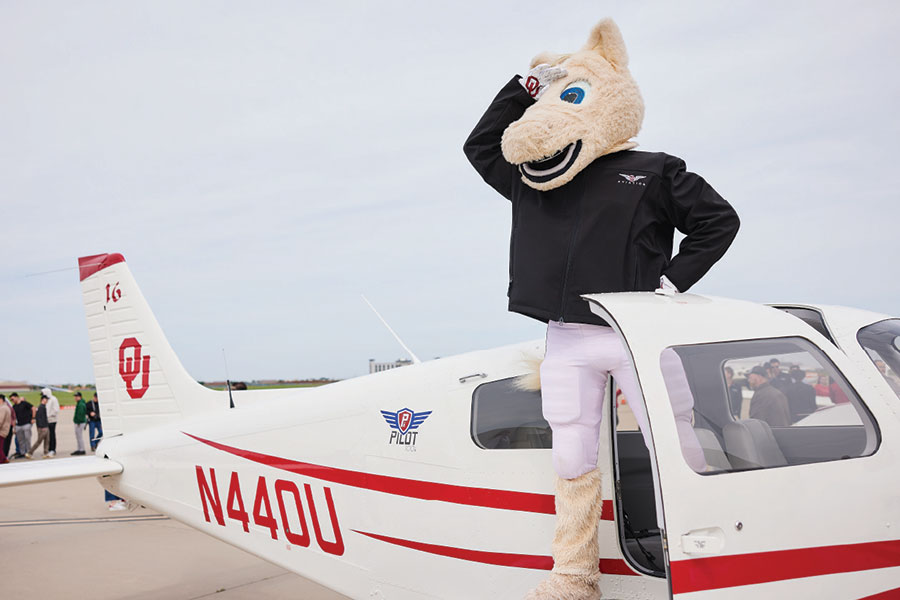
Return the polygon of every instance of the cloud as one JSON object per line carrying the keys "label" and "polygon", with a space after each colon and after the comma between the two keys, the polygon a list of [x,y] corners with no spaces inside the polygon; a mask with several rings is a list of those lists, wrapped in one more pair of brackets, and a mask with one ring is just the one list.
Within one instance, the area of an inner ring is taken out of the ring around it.
{"label": "cloud", "polygon": [[[77,255],[122,251],[187,369],[199,379],[221,379],[223,346],[234,378],[347,376],[366,372],[368,358],[393,359],[402,351],[358,297],[364,291],[420,356],[440,356],[542,336],[541,324],[504,312],[510,207],[470,170],[460,145],[496,91],[541,49],[571,50],[581,45],[600,10],[592,1],[558,5],[536,2],[452,4],[338,2],[313,6],[279,1],[251,7],[210,2],[98,3],[44,7],[23,3],[0,5],[0,132],[0,216],[6,224],[0,274],[0,326],[14,343],[0,349],[2,376],[60,382],[92,379],[76,272],[29,275],[74,266]],[[737,207],[744,225],[732,250],[699,286],[697,291],[760,300],[809,299],[893,312],[900,286],[887,271],[898,213],[891,173],[898,130],[897,13],[891,3],[790,5],[761,10],[756,2],[699,2],[674,6],[610,4],[628,42],[632,66],[648,106],[641,147],[680,155]]]}

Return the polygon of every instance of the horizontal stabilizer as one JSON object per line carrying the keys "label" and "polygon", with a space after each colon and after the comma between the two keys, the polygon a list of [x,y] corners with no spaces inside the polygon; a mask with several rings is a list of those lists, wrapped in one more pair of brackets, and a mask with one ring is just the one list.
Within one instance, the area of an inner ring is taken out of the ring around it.
{"label": "horizontal stabilizer", "polygon": [[123,471],[122,465],[109,459],[96,456],[86,456],[40,461],[18,461],[0,466],[0,488],[4,487],[85,477],[119,474]]}

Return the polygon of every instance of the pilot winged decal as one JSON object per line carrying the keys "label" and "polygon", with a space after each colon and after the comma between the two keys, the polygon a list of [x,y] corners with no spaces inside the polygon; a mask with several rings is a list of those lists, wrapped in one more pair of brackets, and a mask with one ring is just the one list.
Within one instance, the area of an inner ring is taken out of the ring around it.
{"label": "pilot winged decal", "polygon": [[408,408],[404,408],[395,412],[382,410],[381,413],[386,422],[391,429],[391,436],[388,442],[392,444],[414,446],[416,441],[418,427],[431,415],[432,411],[415,412]]}

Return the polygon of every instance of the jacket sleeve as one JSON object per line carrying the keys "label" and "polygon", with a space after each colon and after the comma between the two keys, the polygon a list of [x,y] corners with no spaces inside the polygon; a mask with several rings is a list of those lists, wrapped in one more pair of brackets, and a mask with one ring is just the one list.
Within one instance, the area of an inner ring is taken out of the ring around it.
{"label": "jacket sleeve", "polygon": [[685,292],[704,276],[709,270],[726,252],[738,232],[740,221],[732,206],[723,198],[700,176],[687,171],[683,160],[667,155],[663,173],[663,186],[667,188],[666,210],[671,223],[686,236],[680,245],[678,254],[672,259],[664,273],[680,292]]}
{"label": "jacket sleeve", "polygon": [[485,181],[507,199],[511,199],[513,183],[519,178],[517,167],[504,160],[500,145],[503,133],[509,124],[519,119],[525,111],[534,101],[518,82],[520,77],[517,75],[501,89],[477,124],[465,143],[463,149],[469,161]]}

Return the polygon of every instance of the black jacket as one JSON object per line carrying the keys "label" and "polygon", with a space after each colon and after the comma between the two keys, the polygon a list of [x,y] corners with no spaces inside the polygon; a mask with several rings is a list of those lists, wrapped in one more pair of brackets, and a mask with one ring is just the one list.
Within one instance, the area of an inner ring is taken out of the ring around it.
{"label": "black jacket", "polygon": [[[512,202],[512,229],[510,245],[509,309],[545,322],[551,319],[605,325],[604,321],[594,315],[580,295],[590,293],[656,290],[663,274],[682,292],[694,285],[726,251],[737,233],[740,221],[732,207],[699,176],[686,171],[684,161],[667,154],[625,151],[603,156],[593,161],[565,185],[542,193],[524,184],[516,166],[505,161],[499,144],[504,130],[534,102],[515,77],[501,90],[466,141],[463,152],[487,183]],[[671,259],[674,228],[686,234],[677,256]]]}
{"label": "black jacket", "polygon": [[[98,401],[92,400],[86,403],[86,409],[85,413],[87,416],[88,421],[97,423],[101,422],[101,419]],[[92,417],[90,415],[91,411],[96,414]]]}
{"label": "black jacket", "polygon": [[45,428],[49,427],[49,424],[47,414],[46,405],[40,404],[37,409],[35,416],[35,425],[39,428]]}
{"label": "black jacket", "polygon": [[33,405],[26,400],[23,400],[13,406],[16,417],[16,426],[32,424]]}

